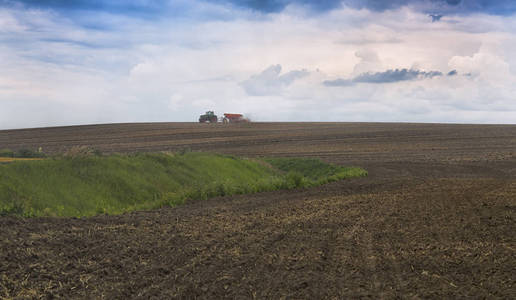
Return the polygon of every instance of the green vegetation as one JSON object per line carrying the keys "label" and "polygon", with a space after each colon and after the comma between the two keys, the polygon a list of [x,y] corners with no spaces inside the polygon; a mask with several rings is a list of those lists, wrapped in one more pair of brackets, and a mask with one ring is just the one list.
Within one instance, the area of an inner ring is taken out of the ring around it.
{"label": "green vegetation", "polygon": [[68,155],[33,161],[17,161],[0,165],[0,215],[45,216],[90,216],[98,214],[117,214],[130,211],[150,209],[181,204],[190,199],[206,199],[211,197],[310,186],[343,178],[366,175],[365,171],[358,168],[342,168],[311,159],[285,159],[279,158],[259,160],[244,159],[212,154],[187,152],[179,154],[162,153],[102,156],[83,151],[75,155]]}
{"label": "green vegetation", "polygon": [[367,176],[367,171],[360,168],[352,167],[343,167],[326,163],[319,159],[311,158],[264,158],[264,160],[274,168],[287,173],[287,176],[301,177],[305,183],[303,186],[308,186],[319,185],[338,180],[355,177]]}
{"label": "green vegetation", "polygon": [[35,151],[28,149],[21,149],[17,151],[13,151],[9,149],[0,149],[0,157],[15,158],[41,158],[45,157],[45,155],[41,150]]}

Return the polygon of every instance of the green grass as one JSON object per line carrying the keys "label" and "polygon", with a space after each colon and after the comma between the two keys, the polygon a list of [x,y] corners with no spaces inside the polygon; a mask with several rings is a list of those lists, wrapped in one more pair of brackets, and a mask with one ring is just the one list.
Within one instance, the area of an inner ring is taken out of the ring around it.
{"label": "green grass", "polygon": [[13,151],[9,149],[0,149],[0,157],[15,158],[41,158],[45,157],[45,154],[41,152],[41,148],[40,151],[35,151],[28,149],[21,149],[17,151]]}
{"label": "green grass", "polygon": [[262,158],[265,162],[269,163],[272,167],[285,173],[287,177],[294,177],[303,182],[298,185],[305,187],[319,185],[342,179],[357,177],[367,176],[367,172],[363,169],[355,167],[343,167],[323,162],[319,159],[311,158]]}
{"label": "green grass", "polygon": [[265,159],[266,163],[259,161],[212,154],[190,152],[182,154],[167,154],[163,153],[101,156],[97,155],[85,155],[57,157],[34,161],[17,161],[0,165],[0,215],[41,216],[91,216],[99,214],[117,214],[130,211],[150,209],[181,204],[190,199],[207,199],[211,197],[310,186],[324,183],[342,178],[366,175],[364,170],[356,168],[342,168],[311,159]]}

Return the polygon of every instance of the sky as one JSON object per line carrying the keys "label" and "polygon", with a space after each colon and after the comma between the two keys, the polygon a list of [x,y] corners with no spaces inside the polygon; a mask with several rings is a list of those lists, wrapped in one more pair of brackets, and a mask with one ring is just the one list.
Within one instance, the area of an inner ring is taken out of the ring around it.
{"label": "sky", "polygon": [[516,1],[510,0],[342,0],[31,0],[0,0],[0,129],[104,123],[133,122],[195,122],[204,111],[243,113],[255,121],[429,122],[442,123],[516,123]]}

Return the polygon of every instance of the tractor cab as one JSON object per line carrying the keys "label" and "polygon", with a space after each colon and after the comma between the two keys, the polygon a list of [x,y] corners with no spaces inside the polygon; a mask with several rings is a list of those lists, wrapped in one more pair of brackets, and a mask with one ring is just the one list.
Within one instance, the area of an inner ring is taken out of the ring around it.
{"label": "tractor cab", "polygon": [[202,123],[207,123],[205,122],[213,123],[217,123],[218,118],[214,113],[214,111],[207,111],[205,114],[200,116],[199,118],[199,122]]}

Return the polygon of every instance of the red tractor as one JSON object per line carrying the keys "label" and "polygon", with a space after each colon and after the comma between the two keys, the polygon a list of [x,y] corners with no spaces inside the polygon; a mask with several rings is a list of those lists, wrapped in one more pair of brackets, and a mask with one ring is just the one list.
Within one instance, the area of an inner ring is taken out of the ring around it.
{"label": "red tractor", "polygon": [[227,124],[228,123],[245,123],[249,122],[249,119],[246,118],[241,114],[228,113],[224,113],[223,123]]}

